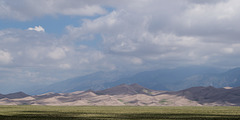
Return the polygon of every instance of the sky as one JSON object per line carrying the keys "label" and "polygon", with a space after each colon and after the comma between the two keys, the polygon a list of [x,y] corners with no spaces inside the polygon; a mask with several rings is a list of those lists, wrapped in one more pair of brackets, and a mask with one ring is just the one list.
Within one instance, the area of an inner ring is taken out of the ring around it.
{"label": "sky", "polygon": [[23,89],[24,88],[47,85],[70,78],[100,71],[141,71],[182,66],[198,65],[219,67],[224,68],[232,68],[240,66],[240,23],[240,0],[100,0],[14,0],[0,0],[0,92],[9,92]]}

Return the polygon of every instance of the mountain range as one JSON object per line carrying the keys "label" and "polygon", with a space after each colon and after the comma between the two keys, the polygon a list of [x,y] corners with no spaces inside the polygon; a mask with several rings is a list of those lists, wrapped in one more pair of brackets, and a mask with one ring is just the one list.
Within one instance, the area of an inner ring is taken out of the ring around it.
{"label": "mountain range", "polygon": [[240,86],[240,68],[236,68],[228,70],[226,70],[215,68],[209,67],[193,66],[188,67],[182,67],[170,69],[161,69],[149,71],[140,72],[132,75],[127,73],[127,75],[117,71],[107,72],[98,72],[83,76],[76,77],[52,84],[43,88],[34,90],[28,94],[41,94],[49,92],[63,93],[67,93],[77,91],[81,91],[90,89],[93,90],[101,90],[109,88],[116,86],[120,84],[131,84],[136,83],[147,88],[155,90],[176,91],[185,89],[196,86],[212,86],[217,88],[226,87],[235,87]]}
{"label": "mountain range", "polygon": [[35,95],[31,96],[21,92],[4,95],[0,94],[0,105],[54,105],[61,106],[59,105],[70,106],[94,105],[103,106],[240,106],[240,87],[231,88],[231,87],[220,88],[216,88],[211,86],[205,87],[194,87],[178,91],[162,91],[149,89],[142,86],[138,84],[123,84],[110,88],[102,90],[92,91],[94,90],[81,91],[77,91],[69,93],[47,93],[39,95]]}
{"label": "mountain range", "polygon": [[4,95],[2,94],[0,94],[0,99],[5,98],[11,99],[22,98],[30,96],[31,95],[28,95],[23,92],[15,92],[17,93],[12,93]]}

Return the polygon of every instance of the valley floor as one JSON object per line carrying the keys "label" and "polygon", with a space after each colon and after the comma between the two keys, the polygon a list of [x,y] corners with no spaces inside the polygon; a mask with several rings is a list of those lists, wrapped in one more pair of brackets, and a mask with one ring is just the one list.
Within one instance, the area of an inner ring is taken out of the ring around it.
{"label": "valley floor", "polygon": [[0,106],[0,119],[3,120],[115,120],[119,119],[124,120],[140,120],[138,119],[145,120],[180,120],[178,119],[185,120],[240,120],[240,107],[205,107],[207,106],[201,107],[164,107],[130,106]]}

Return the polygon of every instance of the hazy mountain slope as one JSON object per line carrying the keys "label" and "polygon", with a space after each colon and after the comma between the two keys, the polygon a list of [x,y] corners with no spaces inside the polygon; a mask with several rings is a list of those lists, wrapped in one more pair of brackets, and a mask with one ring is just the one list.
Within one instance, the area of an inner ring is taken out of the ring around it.
{"label": "hazy mountain slope", "polygon": [[213,86],[218,88],[223,87],[229,86],[234,87],[240,86],[240,68],[231,69],[225,72],[221,72],[224,70],[214,68],[194,66],[195,67],[183,67],[172,69],[162,69],[158,70],[141,72],[131,76],[127,77],[117,72],[99,72],[84,76],[74,78],[59,82],[46,87],[35,91],[34,94],[37,94],[49,92],[71,92],[75,91],[91,89],[96,90],[100,90],[108,88],[122,84],[130,84],[137,83],[147,88],[157,90],[166,90],[175,91],[184,89],[196,86]]}
{"label": "hazy mountain slope", "polygon": [[22,98],[30,96],[31,95],[26,94],[23,92],[17,92],[15,93],[11,93],[4,96],[7,98],[13,99],[18,98]]}
{"label": "hazy mountain slope", "polygon": [[14,99],[18,98],[22,98],[30,96],[31,95],[26,94],[23,92],[15,92],[17,93],[4,94],[6,95],[0,94],[0,99],[5,98]]}
{"label": "hazy mountain slope", "polygon": [[187,88],[195,86],[212,86],[220,88],[220,87],[224,87],[228,86],[232,87],[236,87],[240,86],[240,68],[235,68],[230,70],[229,70],[225,72],[216,74],[202,74],[187,77],[180,85],[183,88]]}
{"label": "hazy mountain slope", "polygon": [[114,71],[115,72],[98,72],[91,74],[83,76],[73,78],[56,83],[53,84],[43,88],[33,91],[32,94],[40,94],[50,92],[55,92],[62,93],[78,91],[90,89],[97,90],[104,89],[109,86],[105,86],[105,83],[109,82],[113,82],[117,80],[122,76],[124,76],[122,73]]}
{"label": "hazy mountain slope", "polygon": [[[187,86],[185,86],[184,81],[193,76],[200,75],[207,75],[217,73],[222,70],[214,69],[216,68],[204,67],[195,66],[193,67],[183,67],[172,69],[164,69],[152,71],[147,71],[138,73],[135,75],[127,78],[119,79],[118,81],[111,83],[109,83],[113,86],[124,83],[130,84],[135,83],[137,83],[145,87],[156,90],[179,90],[187,88],[192,87],[191,85]],[[198,86],[200,85],[195,85]]]}
{"label": "hazy mountain slope", "polygon": [[4,98],[5,96],[2,94],[0,94],[0,99]]}

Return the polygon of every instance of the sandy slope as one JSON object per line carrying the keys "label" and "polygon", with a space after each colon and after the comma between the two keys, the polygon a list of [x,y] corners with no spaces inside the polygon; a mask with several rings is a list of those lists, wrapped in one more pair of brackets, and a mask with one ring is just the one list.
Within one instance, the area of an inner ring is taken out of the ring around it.
{"label": "sandy slope", "polygon": [[[61,105],[70,106],[95,105],[100,106],[124,106],[122,105],[131,106],[200,106],[204,105],[211,106],[240,106],[240,88],[233,88],[229,89],[208,87],[195,87],[180,91],[174,92],[161,91],[157,91],[151,90],[135,84],[131,85],[126,85],[125,84],[118,86],[100,91],[78,91],[71,93],[48,93],[40,95],[33,96],[29,96],[24,94],[20,92],[21,95],[15,94],[11,94],[11,98],[7,98],[4,94],[5,98],[0,98],[0,105],[52,105],[57,106]],[[14,95],[19,96],[15,97]]]}

